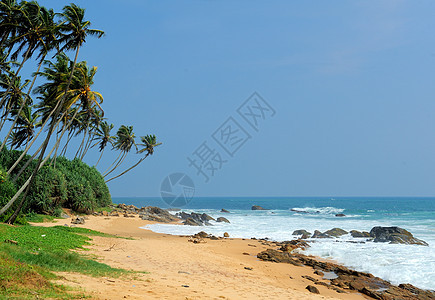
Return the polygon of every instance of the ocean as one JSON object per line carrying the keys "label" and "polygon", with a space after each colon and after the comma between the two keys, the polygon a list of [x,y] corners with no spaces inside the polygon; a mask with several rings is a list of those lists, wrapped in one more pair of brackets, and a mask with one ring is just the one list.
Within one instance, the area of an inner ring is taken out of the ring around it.
{"label": "ocean", "polygon": [[[316,230],[324,231],[337,227],[347,230],[369,231],[376,226],[399,226],[409,231],[417,238],[426,241],[430,246],[424,246],[368,242],[362,243],[353,243],[349,241],[365,241],[365,239],[352,238],[349,234],[336,239],[317,239],[305,253],[331,259],[358,271],[367,272],[396,284],[410,283],[420,288],[435,290],[435,198],[414,198],[338,197],[334,198],[280,197],[197,197],[180,209],[187,212],[207,213],[215,218],[222,216],[230,220],[230,224],[212,222],[213,226],[204,227],[157,224],[145,226],[155,232],[180,235],[190,235],[202,230],[221,237],[225,231],[233,238],[267,238],[278,241],[290,240],[298,237],[292,235],[294,230],[304,229],[312,233]],[[159,198],[113,198],[113,202],[131,204],[141,207],[150,205],[165,208],[169,207]],[[251,210],[252,205],[259,205],[268,210],[260,211]],[[231,213],[220,213],[221,208],[227,209]],[[335,214],[345,214],[345,217],[336,217]],[[305,213],[295,212],[290,209],[306,212]]]}

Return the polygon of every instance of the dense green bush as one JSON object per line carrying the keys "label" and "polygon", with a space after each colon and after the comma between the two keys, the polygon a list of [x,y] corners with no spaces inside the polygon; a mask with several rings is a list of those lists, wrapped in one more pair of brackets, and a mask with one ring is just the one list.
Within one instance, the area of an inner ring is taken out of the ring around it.
{"label": "dense green bush", "polygon": [[[23,208],[24,213],[33,212],[54,215],[59,214],[61,207],[71,208],[76,211],[88,213],[99,207],[107,206],[112,203],[110,194],[102,176],[95,167],[90,167],[79,159],[69,160],[64,157],[58,157],[55,164],[49,161],[46,164],[38,173],[32,186],[29,193],[27,202]],[[20,175],[14,183],[13,180],[20,170],[31,157],[27,155],[13,171],[9,178],[0,184],[0,205],[4,205],[15,193],[17,188],[21,186],[32,173],[36,165],[36,160],[33,160],[24,172]],[[0,173],[0,182],[6,174],[5,169],[10,168],[22,152],[3,149],[0,154],[0,164],[5,167]]]}

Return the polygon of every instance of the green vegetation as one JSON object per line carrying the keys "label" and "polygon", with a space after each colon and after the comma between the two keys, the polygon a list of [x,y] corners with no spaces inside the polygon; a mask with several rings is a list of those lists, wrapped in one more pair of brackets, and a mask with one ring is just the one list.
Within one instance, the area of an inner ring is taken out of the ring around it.
{"label": "green vegetation", "polygon": [[111,236],[106,234],[83,228],[74,228],[62,226],[49,227],[25,226],[12,227],[0,224],[0,240],[6,242],[0,244],[0,298],[15,294],[19,300],[25,296],[35,297],[35,292],[46,297],[61,298],[69,298],[73,296],[64,295],[65,291],[64,287],[52,284],[48,281],[57,277],[52,271],[76,272],[93,276],[104,276],[117,277],[131,272],[114,268],[86,257],[81,251],[72,252],[71,250],[85,250],[84,246],[89,244],[91,239],[87,236]]}
{"label": "green vegetation", "polygon": [[[91,22],[85,18],[85,10],[73,3],[64,6],[60,13],[39,5],[36,1],[0,0],[0,129],[2,136],[0,143],[0,166],[5,167],[0,172],[0,182],[5,183],[0,188],[0,215],[9,215],[6,222],[13,224],[17,219],[21,211],[31,210],[46,214],[59,215],[61,206],[69,207],[80,212],[90,212],[96,208],[110,203],[110,195],[104,183],[118,178],[137,166],[146,158],[154,153],[154,147],[160,145],[153,134],[140,137],[142,143],[136,143],[133,127],[121,125],[114,137],[111,132],[114,126],[106,121],[102,105],[104,96],[99,92],[92,89],[97,73],[97,67],[89,66],[87,62],[78,60],[79,52],[89,37],[103,38],[104,31],[91,28]],[[106,147],[111,146],[112,150],[119,151],[118,157],[102,176],[96,170],[87,166],[82,162],[89,150],[97,146],[101,154],[96,164],[98,164]],[[134,151],[141,156],[137,163],[111,178],[106,177],[122,166],[126,156]],[[30,78],[23,78],[22,71],[27,61],[35,61],[36,70],[27,70],[26,74],[32,74]],[[73,154],[74,159],[68,160],[62,157]],[[74,139],[78,139],[77,143],[69,143]],[[73,54],[73,59],[69,58],[68,53]],[[71,151],[72,145],[77,148]]]}

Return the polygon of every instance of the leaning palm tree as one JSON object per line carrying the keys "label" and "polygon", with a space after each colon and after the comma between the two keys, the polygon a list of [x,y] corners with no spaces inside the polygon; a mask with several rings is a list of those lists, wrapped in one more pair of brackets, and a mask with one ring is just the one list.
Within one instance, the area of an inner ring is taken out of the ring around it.
{"label": "leaning palm tree", "polygon": [[114,137],[111,134],[111,130],[113,129],[114,125],[112,124],[108,124],[108,122],[104,121],[99,123],[99,127],[96,128],[92,141],[98,141],[92,147],[98,145],[98,147],[100,154],[99,158],[96,164],[95,165],[96,168],[105,150],[107,145],[109,144],[113,146]]}
{"label": "leaning palm tree", "polygon": [[[90,29],[91,23],[85,20],[84,19],[85,10],[74,4],[67,6],[65,6],[61,15],[63,19],[60,29],[63,36],[59,39],[59,43],[62,45],[61,50],[76,50],[75,58],[73,63],[68,85],[64,91],[64,95],[54,113],[53,117],[56,121],[60,113],[60,109],[63,105],[72,79],[80,48],[85,43],[87,35],[93,35],[99,38],[104,35],[104,31]],[[31,176],[10,200],[0,211],[1,216],[16,200],[23,192],[25,190],[18,207],[7,222],[13,224],[26,200],[27,195],[39,169],[44,165],[55,148],[52,149],[49,154],[44,159],[45,152],[51,137],[58,123],[53,122],[50,127],[44,142],[35,168]],[[60,135],[60,139],[68,128],[65,126]],[[57,141],[55,146],[57,148]]]}
{"label": "leaning palm tree", "polygon": [[32,106],[26,106],[20,113],[18,117],[18,121],[11,136],[10,142],[11,148],[20,148],[23,144],[28,145],[30,141],[34,137],[35,129],[41,125],[39,118],[39,114],[36,112],[32,112]]}
{"label": "leaning palm tree", "polygon": [[157,143],[155,135],[145,135],[147,136],[142,136],[141,139],[142,143],[137,145],[144,147],[138,151],[139,154],[146,152],[145,156],[142,158],[135,164],[129,168],[118,175],[109,179],[105,181],[106,183],[111,181],[123,175],[131,170],[136,167],[150,155],[154,154],[154,148],[157,146],[161,145],[163,143]]}
{"label": "leaning palm tree", "polygon": [[113,163],[109,167],[102,175],[104,177],[108,175],[118,168],[121,165],[133,146],[137,149],[137,146],[135,142],[135,135],[133,131],[133,126],[129,126],[121,125],[117,132],[113,148],[120,151],[120,153]]}

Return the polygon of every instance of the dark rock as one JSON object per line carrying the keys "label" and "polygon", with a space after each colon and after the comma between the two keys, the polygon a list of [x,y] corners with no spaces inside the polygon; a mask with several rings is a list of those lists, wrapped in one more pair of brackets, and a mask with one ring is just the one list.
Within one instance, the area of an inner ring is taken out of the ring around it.
{"label": "dark rock", "polygon": [[334,228],[330,230],[324,232],[323,234],[326,234],[330,236],[337,237],[347,234],[348,232],[342,229],[338,228]]}
{"label": "dark rock", "polygon": [[365,231],[361,232],[356,230],[351,230],[350,232],[352,237],[357,238],[361,238],[370,237],[370,233]]}
{"label": "dark rock", "polygon": [[320,232],[321,231],[315,230],[313,236],[312,234],[312,238],[330,238],[332,237],[328,235],[328,234]]}
{"label": "dark rock", "polygon": [[216,220],[216,222],[222,222],[229,223],[231,222],[227,219],[223,217],[218,217]]}
{"label": "dark rock", "polygon": [[311,236],[311,233],[303,229],[299,229],[301,230],[296,230],[291,234],[294,235],[306,235]]}
{"label": "dark rock", "polygon": [[190,218],[186,219],[183,223],[184,225],[195,226],[200,226],[204,225],[202,223],[198,221],[193,219],[194,218]]}
{"label": "dark rock", "polygon": [[342,213],[338,213],[340,214],[337,214],[334,216],[339,217],[345,217],[346,215]]}
{"label": "dark rock", "polygon": [[311,237],[311,234],[303,234],[301,237],[301,239],[307,239]]}
{"label": "dark rock", "polygon": [[244,269],[249,270],[253,270],[253,268],[251,267],[244,267]]}
{"label": "dark rock", "polygon": [[318,280],[312,277],[307,275],[303,275],[302,278],[304,278],[313,282],[317,282]]}
{"label": "dark rock", "polygon": [[226,232],[224,232],[223,237],[228,238],[229,236],[230,235]]}
{"label": "dark rock", "polygon": [[167,210],[157,207],[147,206],[149,207],[144,207],[140,209],[140,215],[141,219],[151,221],[167,223],[172,222],[179,220],[179,219],[174,216],[167,211]]}
{"label": "dark rock", "polygon": [[222,207],[221,212],[226,213],[231,213],[229,211],[223,208]]}
{"label": "dark rock", "polygon": [[257,257],[262,260],[266,261],[270,261],[280,263],[287,263],[298,266],[303,266],[288,252],[284,252],[284,253],[277,250],[272,249],[268,249],[266,250],[261,252],[257,254]]}
{"label": "dark rock", "polygon": [[310,247],[308,243],[305,241],[301,239],[296,239],[298,240],[285,241],[277,244],[277,246],[281,246],[282,247],[278,250],[285,251],[291,251],[298,248],[304,250]]}
{"label": "dark rock", "polygon": [[249,253],[245,252],[241,253],[244,255],[251,255]]}
{"label": "dark rock", "polygon": [[66,219],[70,217],[69,215],[63,212],[61,214],[61,218]]}
{"label": "dark rock", "polygon": [[317,271],[314,271],[314,274],[318,275],[323,277],[324,275],[325,274],[321,271],[319,270],[315,270]]}
{"label": "dark rock", "polygon": [[78,217],[74,219],[70,222],[73,224],[83,224],[85,223],[85,219],[82,217]]}
{"label": "dark rock", "polygon": [[251,210],[266,210],[262,207],[257,205],[253,205],[251,208]]}
{"label": "dark rock", "polygon": [[321,293],[319,291],[315,286],[309,285],[305,288],[312,293],[319,294]]}
{"label": "dark rock", "polygon": [[208,221],[212,220],[214,221],[216,220],[212,217],[204,213],[201,215],[201,220],[204,221]]}
{"label": "dark rock", "polygon": [[202,231],[200,232],[199,232],[192,236],[192,237],[197,238],[205,238],[209,237],[209,234],[203,231]]}
{"label": "dark rock", "polygon": [[373,242],[390,242],[390,244],[398,244],[396,243],[405,244],[412,244],[428,246],[429,245],[425,242],[416,238],[414,238],[412,234],[406,230],[399,227],[384,227],[378,226],[373,228],[372,228],[370,232],[370,236],[374,238]]}

